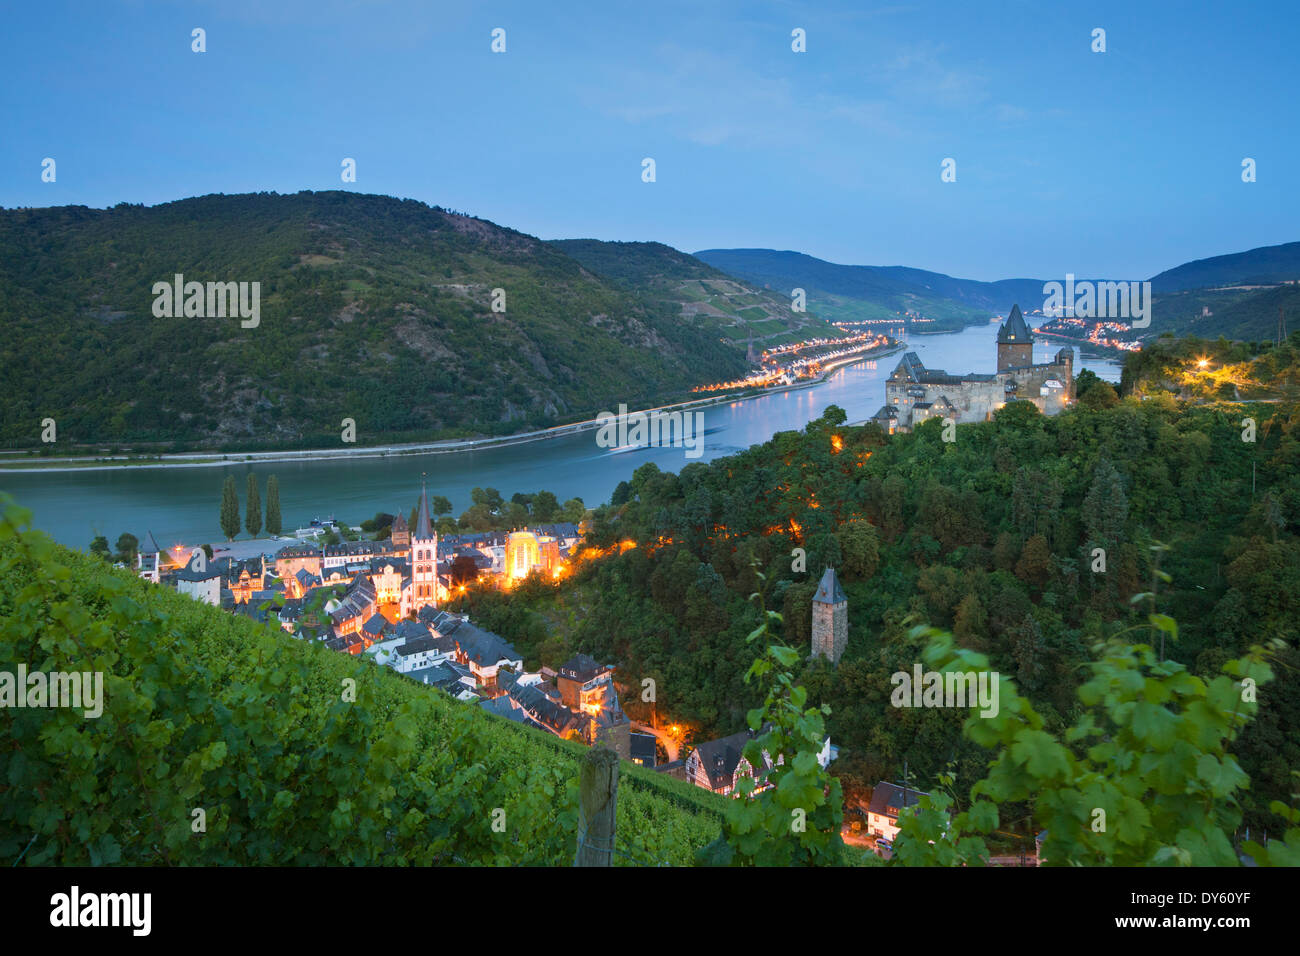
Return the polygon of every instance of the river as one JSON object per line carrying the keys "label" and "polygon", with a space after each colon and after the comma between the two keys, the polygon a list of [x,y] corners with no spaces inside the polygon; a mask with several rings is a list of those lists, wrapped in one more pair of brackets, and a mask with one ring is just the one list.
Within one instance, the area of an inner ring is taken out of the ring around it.
{"label": "river", "polygon": [[[234,473],[242,507],[247,472],[258,474],[263,496],[267,475],[278,474],[283,522],[287,532],[327,513],[355,525],[379,511],[407,513],[418,499],[421,472],[427,472],[429,491],[449,498],[457,515],[469,506],[471,487],[496,487],[508,501],[513,492],[553,491],[561,502],[578,496],[590,507],[607,500],[617,484],[648,460],[665,470],[677,471],[692,460],[707,461],[765,441],[778,431],[800,429],[834,403],[844,409],[851,423],[871,417],[884,402],[884,381],[900,359],[898,353],[877,360],[867,359],[838,369],[817,386],[763,395],[704,408],[704,454],[688,460],[682,448],[647,448],[616,452],[597,447],[595,431],[500,447],[415,456],[235,464],[217,467],[165,468],[134,466],[106,470],[0,474],[0,487],[33,512],[33,524],[67,545],[85,549],[95,535],[104,534],[111,545],[124,530],[142,539],[151,530],[161,545],[223,540],[218,521],[221,488],[226,475]],[[910,336],[907,346],[929,367],[955,373],[995,371],[997,322],[949,333]],[[1120,364],[1112,358],[1076,350],[1076,369],[1088,368],[1109,381],[1119,381]],[[1064,343],[1060,340],[1041,340],[1035,344],[1035,362],[1046,362]]]}

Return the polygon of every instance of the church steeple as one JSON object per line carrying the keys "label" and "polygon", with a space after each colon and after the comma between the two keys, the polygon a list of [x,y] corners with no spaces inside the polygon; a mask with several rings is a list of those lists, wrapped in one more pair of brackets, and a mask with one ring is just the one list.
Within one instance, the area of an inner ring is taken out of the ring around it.
{"label": "church steeple", "polygon": [[437,608],[438,599],[437,550],[437,535],[430,522],[425,477],[422,472],[422,487],[416,522],[410,541],[411,595],[411,610],[417,611],[426,606]]}
{"label": "church steeple", "polygon": [[413,537],[420,539],[428,539],[434,537],[429,517],[427,497],[427,491],[425,485],[424,477],[422,473],[422,489],[419,503],[416,528]]}

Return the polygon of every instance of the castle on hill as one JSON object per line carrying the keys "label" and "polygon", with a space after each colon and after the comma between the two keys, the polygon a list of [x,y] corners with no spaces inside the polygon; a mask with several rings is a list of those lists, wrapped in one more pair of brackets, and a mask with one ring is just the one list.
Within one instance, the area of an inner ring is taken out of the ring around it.
{"label": "castle on hill", "polygon": [[1043,414],[1055,415],[1074,400],[1073,347],[1059,349],[1051,363],[1033,365],[1033,336],[1018,307],[1014,306],[997,335],[997,372],[989,374],[950,375],[943,370],[927,369],[914,351],[906,353],[886,382],[886,404],[871,418],[888,434],[911,430],[929,418],[952,419],[959,424],[989,420],[995,411],[1010,401],[1024,400],[1033,402]]}

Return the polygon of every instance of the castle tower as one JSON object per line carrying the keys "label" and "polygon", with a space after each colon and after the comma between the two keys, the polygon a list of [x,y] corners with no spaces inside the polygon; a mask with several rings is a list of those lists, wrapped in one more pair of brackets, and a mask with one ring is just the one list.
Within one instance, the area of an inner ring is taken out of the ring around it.
{"label": "castle tower", "polygon": [[415,612],[426,606],[437,608],[438,589],[437,572],[437,536],[430,522],[426,490],[422,474],[422,490],[417,512],[416,524],[410,535],[410,561],[412,588],[411,608]]}
{"label": "castle tower", "polygon": [[840,585],[833,569],[828,567],[824,573],[812,601],[812,616],[811,633],[812,655],[826,658],[837,666],[847,644],[847,598]]}
{"label": "castle tower", "polygon": [[1055,360],[1055,364],[1061,367],[1068,396],[1072,401],[1075,397],[1075,392],[1073,371],[1074,351],[1073,346],[1066,346],[1058,351]]}
{"label": "castle tower", "polygon": [[411,538],[406,518],[399,512],[394,517],[391,527],[390,536],[395,551],[409,551]]}
{"label": "castle tower", "polygon": [[997,371],[1001,372],[1009,368],[1018,368],[1027,367],[1033,364],[1032,335],[1017,305],[1013,305],[1012,310],[1005,324],[1000,328],[997,338]]}

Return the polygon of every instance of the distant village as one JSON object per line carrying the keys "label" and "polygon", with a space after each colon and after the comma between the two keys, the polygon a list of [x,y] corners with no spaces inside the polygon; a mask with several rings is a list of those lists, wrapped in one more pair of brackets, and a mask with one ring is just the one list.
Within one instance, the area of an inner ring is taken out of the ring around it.
{"label": "distant village", "polygon": [[[387,539],[318,545],[309,538],[335,528],[329,520],[297,532],[302,541],[243,561],[227,557],[209,559],[202,548],[161,548],[150,531],[140,546],[135,564],[139,577],[257,622],[272,622],[299,639],[318,642],[333,651],[360,656],[495,715],[560,737],[609,747],[623,759],[690,782],[718,794],[731,795],[747,775],[762,790],[773,764],[765,754],[762,767],[754,768],[741,755],[752,730],[697,745],[685,759],[659,760],[655,736],[665,739],[665,752],[676,757],[670,736],[647,726],[635,731],[619,700],[612,667],[580,653],[558,668],[526,672],[522,655],[505,639],[472,623],[467,616],[442,609],[455,592],[464,590],[460,569],[509,589],[535,573],[559,578],[579,551],[583,529],[572,523],[541,524],[525,530],[439,535],[430,519],[427,492],[422,488],[413,528],[397,513]],[[847,604],[832,570],[827,570],[816,602],[813,650],[837,664],[847,633]],[[837,753],[827,738],[818,759],[825,767]]]}

